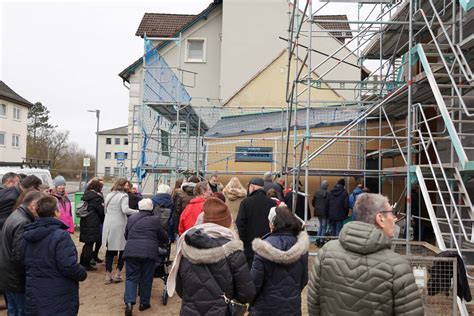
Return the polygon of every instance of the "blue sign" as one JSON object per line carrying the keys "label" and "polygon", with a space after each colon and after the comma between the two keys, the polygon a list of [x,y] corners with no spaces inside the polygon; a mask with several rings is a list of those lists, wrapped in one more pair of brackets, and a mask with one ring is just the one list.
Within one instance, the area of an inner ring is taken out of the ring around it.
{"label": "blue sign", "polygon": [[273,147],[236,147],[235,162],[273,162]]}
{"label": "blue sign", "polygon": [[124,161],[125,159],[125,152],[116,152],[116,160],[119,161]]}

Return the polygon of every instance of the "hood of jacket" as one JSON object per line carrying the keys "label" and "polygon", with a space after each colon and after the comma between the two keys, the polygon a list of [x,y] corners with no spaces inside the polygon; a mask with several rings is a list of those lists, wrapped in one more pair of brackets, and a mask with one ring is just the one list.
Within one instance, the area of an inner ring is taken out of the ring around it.
{"label": "hood of jacket", "polygon": [[243,251],[243,243],[239,240],[230,240],[223,238],[213,238],[206,234],[202,230],[192,229],[185,236],[185,241],[183,245],[182,253],[184,257],[194,264],[210,264],[218,262],[224,259],[236,251]]}
{"label": "hood of jacket", "polygon": [[331,194],[335,196],[339,196],[343,194],[345,191],[344,186],[338,184],[331,190]]}
{"label": "hood of jacket", "polygon": [[262,189],[258,189],[249,194],[248,196],[251,196],[262,195],[266,196],[266,193],[263,188]]}
{"label": "hood of jacket", "polygon": [[344,226],[340,232],[339,241],[346,250],[365,255],[373,253],[386,248],[390,248],[392,240],[383,233],[383,231],[377,228],[373,224],[357,221],[352,221]]}
{"label": "hood of jacket", "polygon": [[326,198],[328,193],[328,191],[326,190],[320,189],[322,190],[317,191],[314,195],[315,197],[320,198]]}
{"label": "hood of jacket", "polygon": [[297,238],[288,233],[272,233],[268,234],[261,239],[259,237],[252,242],[252,247],[255,253],[272,262],[287,265],[297,261],[301,258],[301,256],[308,252],[309,246],[310,244],[308,236],[306,232],[302,231]]}
{"label": "hood of jacket", "polygon": [[88,201],[98,198],[103,198],[101,194],[96,192],[92,190],[90,191],[86,191],[83,196],[81,200]]}
{"label": "hood of jacket", "polygon": [[230,201],[234,201],[240,198],[245,198],[247,195],[247,193],[245,189],[231,188],[224,188],[223,192]]}
{"label": "hood of jacket", "polygon": [[51,217],[39,217],[35,222],[26,226],[24,230],[24,236],[23,234],[25,240],[33,243],[40,241],[49,235],[55,230],[60,229],[67,230],[69,227],[59,220]]}
{"label": "hood of jacket", "polygon": [[153,204],[154,206],[159,205],[162,207],[169,208],[171,208],[173,205],[171,195],[164,193],[157,193],[159,194],[155,194],[152,198]]}
{"label": "hood of jacket", "polygon": [[320,189],[323,190],[327,190],[329,186],[329,184],[327,180],[322,180],[321,184],[320,185]]}
{"label": "hood of jacket", "polygon": [[194,189],[196,185],[196,183],[190,182],[186,182],[182,184],[181,189],[183,192],[190,196],[193,196],[194,194]]}

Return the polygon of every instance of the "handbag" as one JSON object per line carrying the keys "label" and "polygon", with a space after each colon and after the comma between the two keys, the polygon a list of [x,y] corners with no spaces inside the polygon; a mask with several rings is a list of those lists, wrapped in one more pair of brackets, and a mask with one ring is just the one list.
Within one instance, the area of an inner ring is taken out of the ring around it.
{"label": "handbag", "polygon": [[239,302],[236,300],[228,298],[225,294],[223,292],[222,296],[224,300],[227,305],[227,315],[230,316],[244,316],[248,309],[248,305],[247,304],[243,304]]}
{"label": "handbag", "polygon": [[81,200],[76,208],[75,212],[76,216],[80,218],[84,218],[91,214],[92,213],[88,211],[88,202],[83,200]]}

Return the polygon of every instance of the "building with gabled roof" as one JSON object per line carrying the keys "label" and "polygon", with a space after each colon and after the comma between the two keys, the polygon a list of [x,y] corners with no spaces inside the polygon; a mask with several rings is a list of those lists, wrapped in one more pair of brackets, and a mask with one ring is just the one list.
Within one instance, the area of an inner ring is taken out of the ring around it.
{"label": "building with gabled roof", "polygon": [[4,162],[19,163],[26,159],[27,139],[27,127],[28,111],[32,104],[16,92],[5,83],[0,80],[0,161]]}

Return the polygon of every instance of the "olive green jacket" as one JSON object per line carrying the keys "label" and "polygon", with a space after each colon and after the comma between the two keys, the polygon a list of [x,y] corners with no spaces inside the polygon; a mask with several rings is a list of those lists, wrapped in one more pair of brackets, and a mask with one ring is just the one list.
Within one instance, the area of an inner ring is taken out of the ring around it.
{"label": "olive green jacket", "polygon": [[310,275],[308,294],[309,315],[423,315],[422,301],[412,272],[412,268],[404,257],[390,250],[391,240],[373,225],[362,222],[356,221],[345,225],[341,231],[339,239],[328,243],[321,249],[315,259]]}

